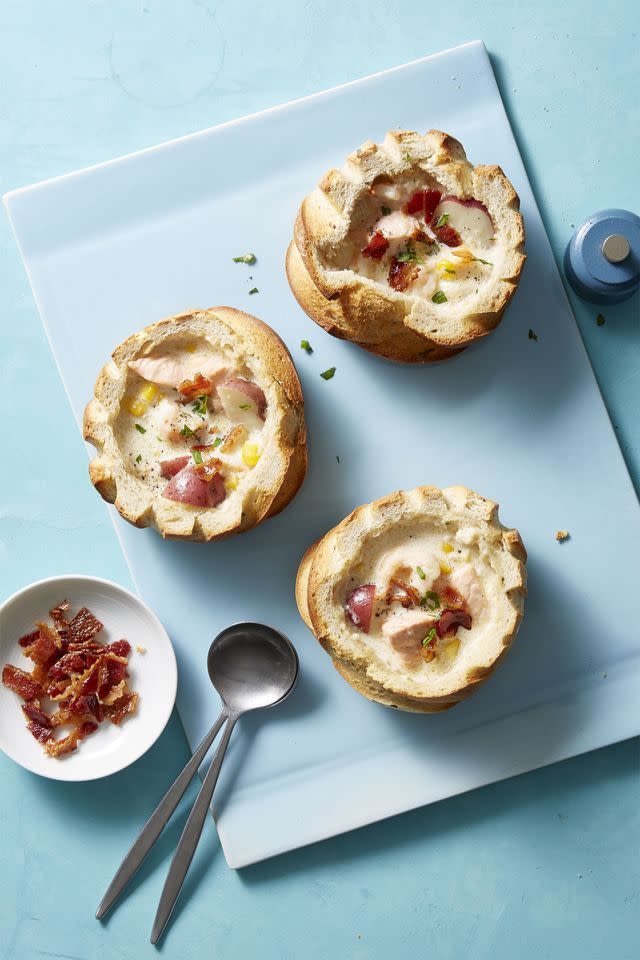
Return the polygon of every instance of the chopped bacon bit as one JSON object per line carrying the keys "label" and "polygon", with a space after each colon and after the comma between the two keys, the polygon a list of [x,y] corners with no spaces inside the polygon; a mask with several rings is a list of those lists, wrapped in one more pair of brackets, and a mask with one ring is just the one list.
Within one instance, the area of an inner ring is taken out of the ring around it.
{"label": "chopped bacon bit", "polygon": [[436,226],[437,220],[433,220],[431,226],[439,242],[453,248],[457,247],[462,245],[462,239],[456,230],[447,224],[439,227]]}
{"label": "chopped bacon bit", "polygon": [[37,723],[42,727],[45,727],[51,730],[52,726],[51,720],[47,714],[43,712],[37,704],[32,702],[21,705],[23,712],[28,719]]}
{"label": "chopped bacon bit", "polygon": [[[1,682],[23,699],[22,709],[30,732],[44,746],[46,753],[55,758],[74,752],[79,742],[97,730],[106,717],[116,725],[137,709],[138,695],[129,691],[127,667],[131,646],[124,638],[104,645],[93,639],[104,625],[86,608],[82,608],[70,622],[65,618],[70,605],[66,601],[53,608],[50,614],[55,626],[42,622],[37,623],[37,629],[20,640],[25,656],[33,660],[34,666],[30,674],[11,664],[4,665]],[[41,702],[44,697],[58,706],[50,715],[42,709]],[[68,735],[58,740],[53,731],[68,724],[72,728]]]}
{"label": "chopped bacon bit", "polygon": [[391,287],[399,292],[405,291],[410,284],[417,278],[420,270],[419,265],[413,262],[398,261],[396,257],[393,257],[391,263],[388,276],[388,282]]}
{"label": "chopped bacon bit", "polygon": [[425,192],[420,190],[415,192],[414,192],[408,201],[404,206],[404,212],[410,215],[412,215],[423,212],[425,200]]}
{"label": "chopped bacon bit", "polygon": [[426,190],[424,194],[424,203],[425,221],[430,221],[441,199],[442,195],[440,191],[436,190]]}
{"label": "chopped bacon bit", "polygon": [[39,630],[37,629],[19,638],[18,642],[21,647],[27,647],[32,645],[38,638],[39,634]]}
{"label": "chopped bacon bit", "polygon": [[416,228],[409,238],[415,241],[426,244],[432,245],[436,242],[422,229]]}
{"label": "chopped bacon bit", "polygon": [[82,607],[70,622],[68,628],[69,642],[79,642],[84,643],[91,639],[102,630],[103,625],[86,607]]}
{"label": "chopped bacon bit", "polygon": [[389,246],[389,242],[382,232],[378,230],[374,233],[366,247],[361,251],[362,256],[376,260],[380,260],[386,252]]}
{"label": "chopped bacon bit", "polygon": [[131,651],[131,646],[126,639],[120,639],[122,640],[113,641],[105,647],[105,651],[108,651],[120,657],[128,657]]}
{"label": "chopped bacon bit", "polygon": [[[438,591],[440,596],[441,603],[445,608],[454,609],[466,609],[466,603],[463,597],[451,586],[448,585]],[[434,589],[438,589],[437,588],[434,583]]]}
{"label": "chopped bacon bit", "polygon": [[458,626],[470,631],[472,624],[472,619],[470,614],[463,610],[459,610],[445,609],[442,613],[436,624],[436,630],[439,637],[441,638],[451,632],[455,632]]}
{"label": "chopped bacon bit", "polygon": [[8,664],[3,667],[2,678],[3,684],[27,701],[34,700],[43,694],[40,685],[32,680],[31,676],[24,671],[10,664]]}
{"label": "chopped bacon bit", "polygon": [[207,396],[212,393],[213,385],[211,381],[198,372],[195,376],[193,380],[186,380],[181,382],[178,387],[178,390],[182,395],[187,403],[199,396]]}
{"label": "chopped bacon bit", "polygon": [[385,597],[386,603],[398,602],[404,607],[409,607],[420,604],[420,595],[416,588],[395,577],[391,577],[389,585]]}
{"label": "chopped bacon bit", "polygon": [[27,729],[31,732],[35,739],[42,743],[46,743],[52,736],[52,730],[50,726],[43,725],[34,720],[29,722],[27,725]]}
{"label": "chopped bacon bit", "polygon": [[213,458],[193,466],[193,469],[200,479],[206,482],[209,482],[213,480],[219,472],[222,462],[219,458]]}

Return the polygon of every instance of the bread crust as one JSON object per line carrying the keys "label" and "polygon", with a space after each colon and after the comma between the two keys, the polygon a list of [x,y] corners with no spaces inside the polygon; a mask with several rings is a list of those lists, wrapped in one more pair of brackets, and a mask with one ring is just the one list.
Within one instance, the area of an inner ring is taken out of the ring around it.
{"label": "bread crust", "polygon": [[[301,617],[331,658],[337,670],[350,685],[368,699],[410,712],[439,712],[450,708],[469,696],[490,676],[511,647],[522,619],[526,592],[526,551],[517,530],[505,528],[498,520],[498,505],[461,486],[440,489],[426,486],[409,491],[400,491],[358,508],[307,550],[300,563],[295,588],[296,601]],[[345,569],[368,537],[383,538],[399,521],[443,520],[450,524],[477,523],[494,544],[494,561],[502,577],[505,615],[496,624],[490,650],[464,666],[464,672],[436,678],[417,689],[396,676],[386,675],[362,639],[354,644],[352,629],[344,616],[342,601],[334,596],[334,587],[340,580]]]}
{"label": "bread crust", "polygon": [[[352,341],[368,351],[398,362],[424,364],[451,358],[473,342],[487,335],[497,326],[517,286],[524,263],[524,227],[516,191],[499,166],[471,166],[460,143],[445,132],[431,130],[423,135],[407,131],[390,131],[381,145],[368,142],[348,157],[342,170],[331,169],[302,203],[294,227],[294,236],[286,258],[286,269],[290,287],[302,309],[331,335]],[[430,300],[395,291],[362,277],[348,269],[330,265],[346,238],[358,204],[379,178],[392,178],[409,173],[436,177],[458,196],[472,196],[483,202],[489,211],[504,252],[495,276],[468,304],[434,305]]]}
{"label": "bread crust", "polygon": [[[138,527],[154,527],[164,538],[207,542],[227,537],[252,528],[284,509],[298,491],[305,477],[308,462],[303,394],[293,361],[283,341],[269,326],[257,318],[231,307],[221,306],[203,310],[194,310],[168,317],[146,327],[116,347],[109,362],[103,368],[97,378],[93,398],[85,409],[83,421],[84,438],[96,448],[96,455],[89,463],[90,480],[105,501],[113,504],[124,519]],[[248,487],[243,497],[226,498],[227,508],[199,508],[165,499],[150,490],[143,480],[132,475],[123,458],[116,438],[115,425],[124,401],[128,363],[147,353],[168,338],[183,335],[202,336],[211,331],[212,327],[231,344],[235,353],[249,359],[257,368],[269,399],[267,422],[271,423],[270,444],[263,454],[267,468],[260,471],[261,480]]]}

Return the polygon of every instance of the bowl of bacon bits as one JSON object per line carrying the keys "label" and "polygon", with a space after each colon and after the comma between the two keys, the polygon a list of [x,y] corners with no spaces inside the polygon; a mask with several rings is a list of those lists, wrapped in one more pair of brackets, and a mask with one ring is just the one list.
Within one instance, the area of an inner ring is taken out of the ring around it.
{"label": "bowl of bacon bits", "polygon": [[0,748],[15,761],[35,773],[54,779],[77,781],[95,779],[122,770],[150,748],[165,727],[174,704],[177,684],[177,666],[169,637],[157,617],[138,597],[113,582],[91,577],[63,576],[36,582],[10,597],[0,608]]}

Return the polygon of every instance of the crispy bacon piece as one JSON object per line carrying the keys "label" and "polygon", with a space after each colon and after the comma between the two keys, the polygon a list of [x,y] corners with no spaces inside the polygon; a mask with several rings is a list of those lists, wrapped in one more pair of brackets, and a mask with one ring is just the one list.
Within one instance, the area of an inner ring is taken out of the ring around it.
{"label": "crispy bacon piece", "polygon": [[432,218],[434,213],[441,200],[442,195],[440,191],[436,190],[426,190],[424,194],[424,209],[425,219],[428,223]]}
{"label": "crispy bacon piece", "polygon": [[420,604],[420,595],[417,589],[396,577],[391,577],[385,597],[386,603],[390,604],[394,602],[399,602],[402,606],[406,608]]}
{"label": "crispy bacon piece", "polygon": [[425,192],[421,190],[414,192],[403,208],[404,212],[410,215],[420,214],[424,211],[425,196]]}
{"label": "crispy bacon piece", "polygon": [[91,639],[102,630],[103,625],[86,607],[82,607],[69,623],[68,632],[69,641],[84,643]]}
{"label": "crispy bacon piece", "polygon": [[361,250],[362,256],[376,260],[380,260],[386,252],[389,246],[389,242],[382,232],[378,230],[374,233],[366,247]]}
{"label": "crispy bacon piece", "polygon": [[450,609],[445,609],[442,613],[436,624],[436,631],[440,639],[449,633],[454,632],[459,626],[467,630],[471,630],[472,622],[471,615],[466,611],[458,609],[454,610]]}
{"label": "crispy bacon piece", "polygon": [[448,224],[445,224],[439,227],[437,225],[437,218],[432,221],[431,227],[436,237],[439,242],[453,248],[461,246],[462,240],[460,236],[456,230]]}
{"label": "crispy bacon piece", "polygon": [[418,264],[414,262],[399,261],[396,257],[392,257],[388,275],[388,282],[391,287],[399,292],[405,291],[410,284],[416,279],[419,274],[420,269]]}
{"label": "crispy bacon piece", "polygon": [[[97,730],[101,722],[107,718],[116,725],[137,709],[138,696],[128,689],[128,658],[132,648],[124,638],[104,645],[94,639],[103,624],[86,608],[82,608],[70,622],[66,616],[70,604],[66,601],[49,612],[55,626],[39,621],[36,630],[19,639],[25,654],[34,664],[31,674],[11,664],[4,665],[1,682],[20,696],[28,730],[42,744],[49,755],[57,758],[76,751],[79,742]],[[49,714],[40,705],[43,699],[55,703],[56,709]],[[71,726],[70,733],[56,740],[55,729]]]}
{"label": "crispy bacon piece", "polygon": [[433,588],[439,595],[441,604],[443,608],[456,609],[466,609],[466,602],[459,592],[450,585],[446,584],[440,584],[440,578],[434,583]]}
{"label": "crispy bacon piece", "polygon": [[2,681],[5,686],[12,690],[20,696],[26,701],[30,701],[38,698],[43,694],[40,685],[34,681],[28,673],[10,664],[4,666],[2,674]]}
{"label": "crispy bacon piece", "polygon": [[178,385],[178,390],[186,402],[192,401],[199,396],[207,396],[211,394],[213,387],[212,381],[198,372],[192,380],[184,380]]}

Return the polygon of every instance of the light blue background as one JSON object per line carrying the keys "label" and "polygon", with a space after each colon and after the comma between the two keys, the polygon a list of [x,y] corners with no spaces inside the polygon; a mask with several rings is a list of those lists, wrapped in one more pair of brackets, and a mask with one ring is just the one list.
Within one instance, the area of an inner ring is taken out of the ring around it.
{"label": "light blue background", "polygon": [[[84,166],[472,39],[484,38],[557,256],[561,255],[573,225],[600,206],[640,207],[637,167],[639,21],[630,4],[616,4],[616,12],[594,3],[537,4],[529,9],[463,0],[445,9],[385,2],[235,4],[4,1],[0,9],[0,189],[5,190]],[[636,740],[455,799],[235,874],[225,867],[212,826],[203,841],[162,953],[188,960],[201,952],[222,957],[469,957],[630,958],[636,954],[639,883],[638,745]],[[82,786],[41,781],[2,758],[0,952],[7,957],[135,958],[153,955],[147,939],[176,823],[129,896],[103,928],[93,920],[94,907],[122,852],[187,754],[184,738],[176,719],[150,754],[131,769],[103,783]],[[7,223],[0,223],[4,431],[13,466],[2,473],[0,565],[3,597],[30,580],[71,569],[129,582],[109,519],[85,480],[86,456],[57,376]],[[596,308],[574,303],[581,329],[637,487],[640,476],[640,432],[637,415],[640,383],[638,298],[605,311],[605,327],[595,326]],[[407,97],[429,98],[429,90],[407,90]],[[606,491],[606,464],[593,464],[601,473]]]}

